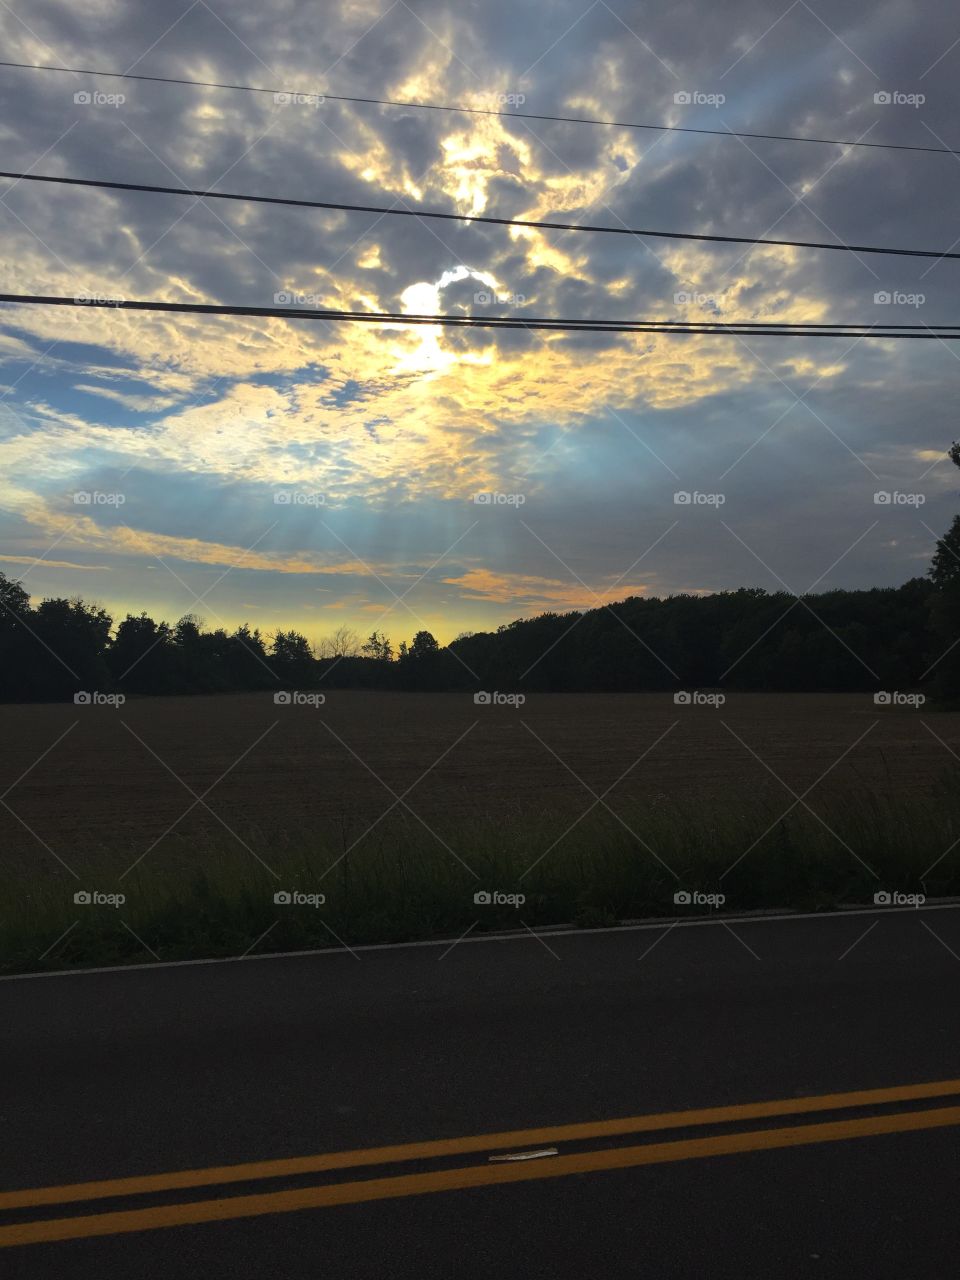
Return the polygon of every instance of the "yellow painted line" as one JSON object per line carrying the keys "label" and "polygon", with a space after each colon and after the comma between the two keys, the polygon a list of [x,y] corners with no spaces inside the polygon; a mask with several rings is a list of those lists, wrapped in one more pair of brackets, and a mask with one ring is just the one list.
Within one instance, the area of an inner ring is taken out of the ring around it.
{"label": "yellow painted line", "polygon": [[580,1153],[549,1160],[507,1165],[488,1164],[242,1196],[16,1224],[0,1228],[0,1247],[69,1240],[311,1209],[647,1165],[960,1125],[960,1106],[737,1133]]}
{"label": "yellow painted line", "polygon": [[421,1142],[281,1159],[11,1191],[0,1194],[0,1210],[185,1189],[265,1178],[285,1177],[382,1164],[465,1155],[500,1149],[513,1150],[527,1146],[552,1146],[564,1142],[604,1138],[683,1127],[725,1123],[927,1099],[960,1093],[960,1078],[936,1082],[672,1112]]}

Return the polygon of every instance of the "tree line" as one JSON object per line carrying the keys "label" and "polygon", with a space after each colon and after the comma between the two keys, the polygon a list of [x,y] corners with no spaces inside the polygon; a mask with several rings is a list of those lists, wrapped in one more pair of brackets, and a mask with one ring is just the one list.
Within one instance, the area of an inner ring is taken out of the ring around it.
{"label": "tree line", "polygon": [[[22,584],[0,573],[0,701],[70,701],[79,690],[151,695],[294,689],[350,688],[400,690],[633,691],[723,687],[738,690],[837,692],[921,688],[940,702],[960,702],[960,519],[958,515],[938,545],[928,574],[895,588],[832,591],[801,597],[749,587],[705,596],[635,597],[585,612],[549,613],[500,626],[496,631],[465,634],[444,647],[425,629],[395,648],[387,635],[375,631],[364,643],[346,626],[315,647],[294,629],[266,636],[245,624],[233,631],[205,629],[201,619],[190,613],[174,624],[129,614],[115,627],[108,612],[81,599],[44,599],[35,606]],[[949,455],[960,468],[960,445],[954,443]]]}
{"label": "tree line", "polygon": [[[739,690],[842,691],[928,687],[938,697],[960,697],[960,646],[944,653],[960,635],[960,520],[953,538],[958,559],[944,551],[937,574],[896,588],[829,592],[802,598],[750,588],[701,597],[633,598],[583,613],[550,613],[500,626],[496,631],[461,635],[445,648],[426,630],[394,649],[388,637],[376,632],[362,645],[348,631],[339,653],[311,644],[298,631],[279,631],[267,638],[251,627],[205,630],[200,619],[189,614],[172,626],[143,614],[124,618],[114,631],[109,613],[82,600],[46,599],[34,607],[21,584],[0,575],[0,699],[7,701],[70,700],[78,690],[119,691],[129,695],[210,693],[279,689],[353,688],[406,690],[631,691],[726,687]],[[938,584],[937,577],[949,577],[949,590]]]}

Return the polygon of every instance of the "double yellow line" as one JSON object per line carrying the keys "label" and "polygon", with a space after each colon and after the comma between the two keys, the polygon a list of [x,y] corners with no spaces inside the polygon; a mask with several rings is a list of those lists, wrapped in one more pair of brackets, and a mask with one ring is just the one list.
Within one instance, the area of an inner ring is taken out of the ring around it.
{"label": "double yellow line", "polygon": [[[582,1151],[523,1162],[456,1166],[433,1171],[327,1183],[290,1189],[0,1225],[0,1247],[67,1240],[293,1211],[723,1155],[960,1125],[960,1104],[773,1128],[748,1129],[711,1136]],[[0,1193],[0,1212],[75,1203],[349,1169],[619,1137],[635,1134],[913,1102],[960,1094],[960,1079],[939,1082],[673,1112],[291,1158],[39,1188]]]}

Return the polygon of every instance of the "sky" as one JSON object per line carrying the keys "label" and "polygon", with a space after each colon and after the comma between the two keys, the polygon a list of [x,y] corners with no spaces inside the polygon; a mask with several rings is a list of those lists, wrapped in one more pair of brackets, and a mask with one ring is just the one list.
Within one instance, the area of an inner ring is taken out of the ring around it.
{"label": "sky", "polygon": [[[957,506],[957,476],[944,453],[955,435],[960,343],[489,331],[0,305],[0,571],[22,580],[34,599],[83,596],[120,618],[143,610],[172,622],[190,612],[213,626],[295,627],[316,641],[343,625],[404,640],[426,627],[441,640],[541,613],[593,607],[626,597],[758,587],[789,592],[894,585],[923,573]],[[889,2],[669,4],[404,0],[250,3],[17,0],[0,7],[4,59],[266,87],[268,94],[0,68],[5,169],[498,217],[956,251],[960,156],[665,132],[331,101],[326,94],[813,137],[960,148],[960,13],[953,4]],[[960,262],[559,232],[73,188],[0,179],[2,292],[421,313],[950,325]]]}

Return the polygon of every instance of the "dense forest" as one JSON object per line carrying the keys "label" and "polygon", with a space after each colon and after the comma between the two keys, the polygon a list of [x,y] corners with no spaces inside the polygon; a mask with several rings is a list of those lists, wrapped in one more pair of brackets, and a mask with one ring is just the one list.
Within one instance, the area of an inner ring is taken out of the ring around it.
{"label": "dense forest", "polygon": [[[71,700],[80,690],[142,695],[290,689],[357,688],[402,690],[627,691],[714,688],[773,691],[851,691],[920,689],[942,702],[960,701],[960,515],[938,546],[928,575],[895,588],[827,592],[804,597],[749,588],[701,596],[629,599],[583,613],[547,614],[501,626],[494,632],[463,635],[444,648],[425,630],[395,649],[386,635],[376,632],[363,643],[345,626],[316,648],[296,631],[279,631],[267,637],[245,625],[232,632],[205,629],[201,619],[189,614],[172,626],[142,614],[115,622],[105,610],[78,599],[46,599],[35,605],[22,585],[0,573],[0,701]],[[960,445],[954,444],[950,457],[960,467]]]}
{"label": "dense forest", "polygon": [[189,615],[172,626],[144,615],[125,617],[114,630],[109,614],[80,600],[46,599],[33,608],[24,588],[0,575],[0,698],[6,701],[71,700],[77,691],[116,691],[131,695],[293,689],[358,688],[410,690],[623,691],[721,687],[744,690],[847,691],[925,687],[945,698],[956,695],[960,647],[941,657],[960,627],[958,602],[931,579],[915,579],[898,588],[832,592],[801,598],[749,588],[702,597],[634,598],[584,613],[549,614],[510,623],[493,632],[463,635],[444,648],[425,630],[394,653],[389,639],[376,632],[364,645],[344,628],[335,640],[314,650],[302,634],[280,631],[268,638],[245,626],[233,632],[203,629],[201,620]]}

